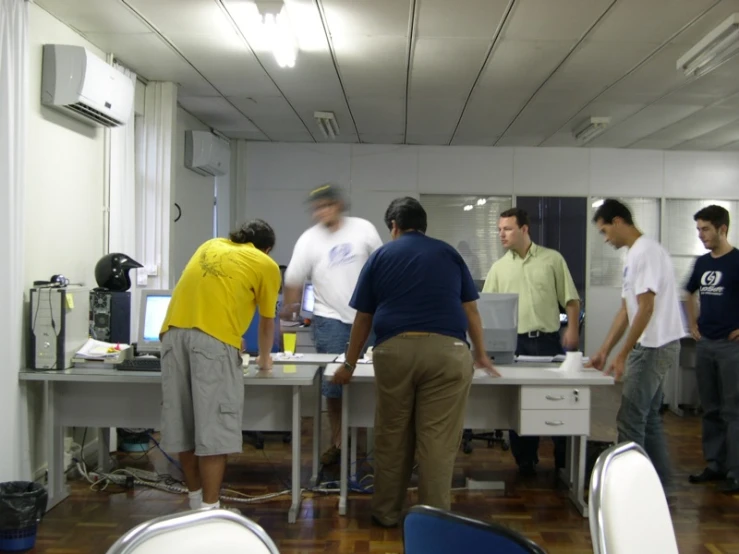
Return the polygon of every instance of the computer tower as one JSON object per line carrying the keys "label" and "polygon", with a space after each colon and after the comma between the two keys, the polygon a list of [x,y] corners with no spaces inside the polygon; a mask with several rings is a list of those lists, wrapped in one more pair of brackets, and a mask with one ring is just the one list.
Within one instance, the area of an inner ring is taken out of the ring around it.
{"label": "computer tower", "polygon": [[131,292],[124,292],[104,290],[91,290],[90,295],[90,316],[89,320],[91,337],[104,342],[126,344],[130,344],[131,312]]}
{"label": "computer tower", "polygon": [[89,289],[75,286],[60,287],[56,286],[43,286],[30,289],[30,312],[29,316],[30,329],[29,338],[28,367],[35,369],[64,369],[72,367],[72,358],[87,341],[89,337]]}

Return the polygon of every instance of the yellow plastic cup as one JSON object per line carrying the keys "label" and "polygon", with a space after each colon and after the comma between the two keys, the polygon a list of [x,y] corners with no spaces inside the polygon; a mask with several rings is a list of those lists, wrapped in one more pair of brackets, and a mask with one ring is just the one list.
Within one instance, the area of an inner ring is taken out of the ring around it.
{"label": "yellow plastic cup", "polygon": [[295,353],[296,349],[297,333],[283,333],[283,344],[285,352],[290,352]]}

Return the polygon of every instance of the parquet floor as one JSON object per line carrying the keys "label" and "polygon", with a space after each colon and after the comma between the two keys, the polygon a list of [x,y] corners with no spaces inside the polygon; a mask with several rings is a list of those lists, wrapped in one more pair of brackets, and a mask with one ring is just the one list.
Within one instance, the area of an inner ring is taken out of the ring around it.
{"label": "parquet floor", "polygon": [[[551,441],[542,440],[540,471],[535,478],[518,478],[510,454],[478,442],[472,454],[459,453],[455,481],[461,487],[465,478],[506,480],[506,492],[461,492],[454,495],[453,511],[473,517],[502,523],[525,534],[552,554],[592,553],[587,519],[577,515],[561,486],[556,485],[552,471]],[[151,518],[186,509],[186,498],[145,488],[122,492],[111,489],[104,492],[92,492],[86,483],[76,480],[72,485],[72,496],[47,514],[41,526],[35,552],[41,554],[104,554],[109,546],[128,529]],[[337,496],[306,493],[298,523],[289,526],[285,520],[290,497],[252,505],[238,504],[244,514],[264,527],[284,554],[320,552],[360,552],[399,553],[403,551],[400,531],[381,529],[370,524],[369,495],[351,494],[348,517],[340,517],[337,512]],[[720,494],[710,486],[692,486],[687,483],[687,474],[702,466],[700,446],[700,420],[694,416],[679,418],[667,412],[665,422],[675,466],[677,485],[672,511],[681,554],[739,554],[739,497]],[[231,460],[226,478],[228,487],[253,495],[284,490],[290,476],[289,447],[277,437],[269,437],[262,452],[246,442],[243,454]],[[177,473],[159,453],[154,452],[138,462],[121,456],[119,465],[154,469],[161,473]],[[310,424],[308,419],[303,433],[304,475],[309,476]]]}

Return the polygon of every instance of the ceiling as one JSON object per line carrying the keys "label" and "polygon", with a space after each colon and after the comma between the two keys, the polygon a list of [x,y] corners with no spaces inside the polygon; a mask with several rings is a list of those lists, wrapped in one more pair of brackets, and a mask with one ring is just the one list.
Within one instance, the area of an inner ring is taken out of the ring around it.
{"label": "ceiling", "polygon": [[590,116],[611,116],[609,129],[587,146],[679,150],[739,150],[739,55],[699,79],[689,79],[676,69],[676,60],[726,17],[739,10],[739,0],[285,0],[300,48],[294,68],[280,68],[269,50],[242,30],[246,0],[36,0],[37,4],[146,79],[178,82],[181,106],[228,137],[263,141],[326,142],[313,118],[313,111],[334,111],[340,128],[339,142],[355,143],[524,146],[577,146],[571,131]]}

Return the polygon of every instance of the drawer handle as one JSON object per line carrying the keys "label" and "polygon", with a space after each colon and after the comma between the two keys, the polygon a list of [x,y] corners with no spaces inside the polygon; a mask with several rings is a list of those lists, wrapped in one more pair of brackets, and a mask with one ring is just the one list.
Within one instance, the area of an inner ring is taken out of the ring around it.
{"label": "drawer handle", "polygon": [[556,421],[545,421],[545,424],[551,426],[559,426],[564,425],[564,422],[560,420]]}
{"label": "drawer handle", "polygon": [[563,400],[566,398],[563,396],[556,396],[546,395],[546,399],[552,401],[558,401]]}

